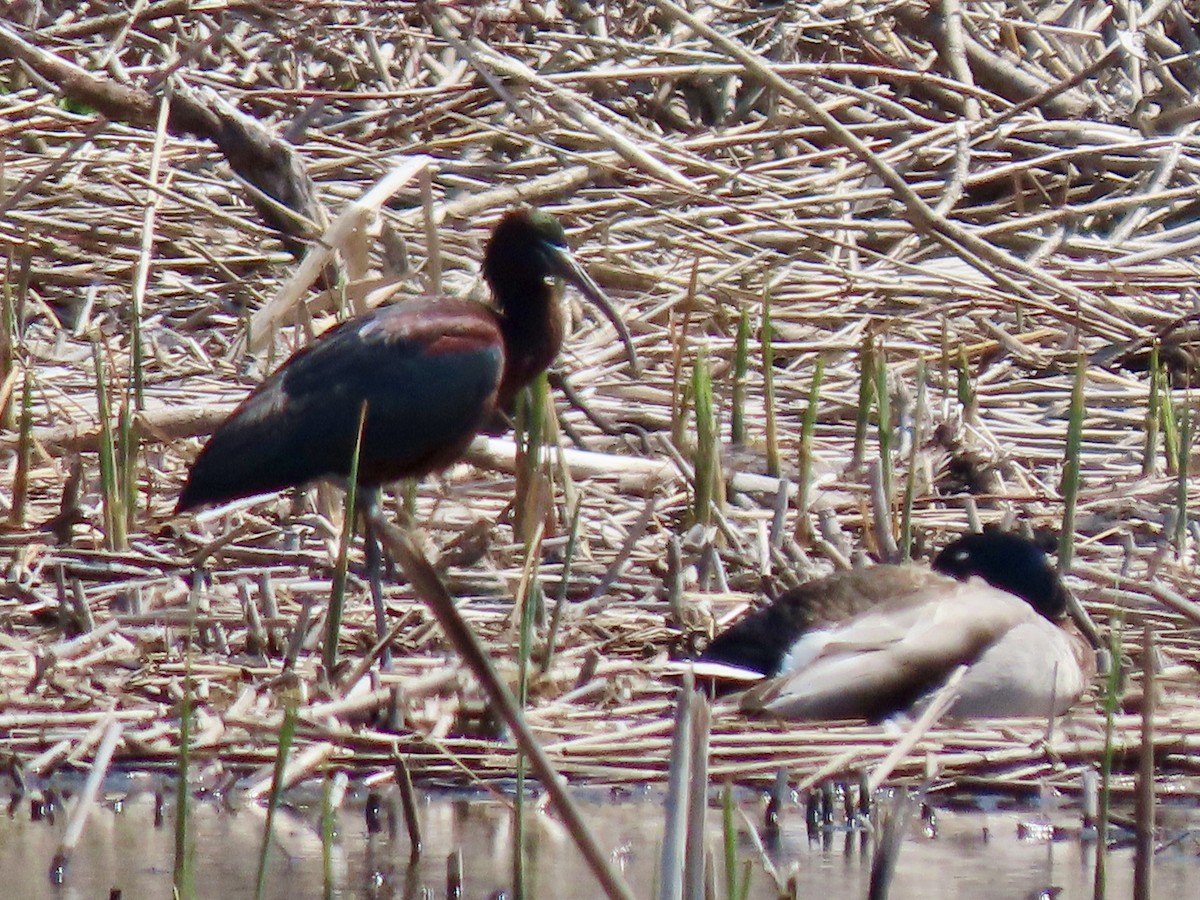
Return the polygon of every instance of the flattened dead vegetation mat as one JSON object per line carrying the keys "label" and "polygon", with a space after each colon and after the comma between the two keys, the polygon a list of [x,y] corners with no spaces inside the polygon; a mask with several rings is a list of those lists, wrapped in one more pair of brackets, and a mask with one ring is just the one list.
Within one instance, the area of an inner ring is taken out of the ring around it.
{"label": "flattened dead vegetation mat", "polygon": [[[520,597],[540,604],[527,716],[557,766],[568,778],[608,783],[662,780],[672,731],[670,657],[689,651],[765,593],[865,556],[881,560],[908,531],[919,559],[974,523],[1016,523],[1057,536],[1069,504],[1074,514],[1070,585],[1099,624],[1118,628],[1132,673],[1114,728],[1118,768],[1132,773],[1139,745],[1143,623],[1150,623],[1161,675],[1153,726],[1158,772],[1186,794],[1200,759],[1193,401],[1198,256],[1200,32],[1189,4],[1155,3],[1136,21],[1120,21],[1116,5],[995,3],[951,3],[695,4],[691,14],[669,2],[266,3],[14,3],[0,27],[0,246],[6,259],[0,385],[4,586],[0,612],[0,748],[33,773],[88,764],[109,722],[121,722],[118,764],[170,767],[178,756],[180,702],[190,677],[193,761],[214,777],[272,761],[285,702],[298,703],[297,773],[387,771],[402,753],[418,780],[488,781],[512,775],[515,751],[491,726],[480,692],[406,584],[387,584],[395,662],[386,675],[363,675],[374,632],[357,542],[333,688],[321,664],[326,610],[341,528],[339,491],[279,495],[185,517],[171,514],[187,464],[219,418],[291,350],[338,313],[435,291],[483,297],[478,265],[488,228],[514,202],[533,203],[559,215],[582,262],[624,313],[642,358],[635,376],[608,324],[576,313],[558,368],[576,399],[556,390],[560,445],[545,476],[516,476],[511,443],[493,439],[443,475],[397,493],[467,619],[515,683]],[[1075,788],[1104,752],[1105,724],[1095,693],[1063,720],[933,726],[895,754],[896,732],[860,723],[794,726],[748,721],[722,706],[713,718],[711,777],[768,781],[782,765],[800,782],[861,772],[990,786]],[[725,497],[697,522],[694,368],[711,371]],[[1077,497],[1064,502],[1069,414],[1077,371],[1083,392]],[[128,486],[120,506],[101,489],[105,445]],[[744,313],[749,361],[738,385],[737,334]],[[335,244],[301,270],[305,248],[321,235]]]}

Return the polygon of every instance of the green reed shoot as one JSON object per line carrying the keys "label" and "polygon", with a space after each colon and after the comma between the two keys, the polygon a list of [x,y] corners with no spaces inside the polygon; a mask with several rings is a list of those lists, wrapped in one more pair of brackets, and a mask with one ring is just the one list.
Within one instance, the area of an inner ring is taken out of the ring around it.
{"label": "green reed shoot", "polygon": [[[517,481],[514,505],[514,522],[516,533],[525,543],[525,559],[519,595],[519,627],[517,704],[523,708],[527,703],[534,628],[535,623],[543,614],[538,569],[552,486],[548,472],[549,460],[543,451],[553,426],[554,411],[546,374],[542,372],[518,398],[516,423],[517,445]],[[515,897],[527,897],[525,788],[526,760],[524,753],[518,753],[515,768],[514,832],[513,843],[513,892]]]}
{"label": "green reed shoot", "polygon": [[799,453],[797,510],[798,514],[795,535],[797,540],[806,539],[811,533],[808,514],[810,501],[810,489],[812,477],[813,452],[812,448],[818,412],[820,392],[823,375],[824,359],[818,355],[815,364],[802,425]]}
{"label": "green reed shoot", "polygon": [[96,376],[96,389],[101,433],[99,447],[99,454],[103,516],[106,543],[109,550],[123,550],[126,545],[125,517],[122,504],[123,492],[118,483],[117,463],[111,415],[111,398],[100,344],[93,342],[93,358]]}
{"label": "green reed shoot", "polygon": [[1150,347],[1149,376],[1149,394],[1145,422],[1145,436],[1141,474],[1145,476],[1153,476],[1157,468],[1156,456],[1158,443],[1160,414],[1159,408],[1162,401],[1163,392],[1160,388],[1162,383],[1160,379],[1160,347],[1157,340]]}
{"label": "green reed shoot", "polygon": [[127,394],[123,399],[118,419],[117,440],[117,483],[121,493],[126,533],[134,531],[136,520],[137,494],[138,483],[137,474],[137,464],[140,436],[134,422],[133,412]]}
{"label": "green reed shoot", "polygon": [[1157,710],[1157,691],[1156,682],[1157,656],[1152,625],[1149,620],[1143,620],[1141,657],[1143,701],[1141,711],[1140,745],[1135,790],[1134,826],[1135,838],[1133,854],[1134,869],[1132,897],[1136,900],[1152,900],[1154,862],[1157,849],[1155,835],[1155,812],[1157,807],[1155,777],[1155,717]]}
{"label": "green reed shoot", "polygon": [[735,341],[735,351],[730,414],[731,442],[735,445],[745,444],[745,423],[744,412],[746,385],[748,369],[749,337],[750,327],[748,309],[741,307]]}
{"label": "green reed shoot", "polygon": [[887,383],[887,363],[886,352],[881,345],[875,358],[875,371],[876,385],[875,394],[878,418],[877,425],[878,452],[883,482],[884,497],[890,509],[892,501],[892,466],[891,453],[894,440],[894,431],[891,414],[890,401],[890,394]]}
{"label": "green reed shoot", "polygon": [[960,346],[957,357],[957,394],[959,403],[964,410],[974,410],[976,402],[976,396],[971,376],[970,366],[965,347]]}
{"label": "green reed shoot", "polygon": [[539,563],[544,533],[544,522],[539,522],[534,532],[525,543],[525,557],[520,584],[519,609],[518,680],[516,698],[519,705],[524,706],[528,700],[529,664],[532,654],[534,628],[540,613],[540,587]]}
{"label": "green reed shoot", "polygon": [[1103,900],[1106,893],[1107,840],[1109,823],[1111,778],[1115,757],[1114,732],[1114,717],[1120,701],[1122,673],[1121,668],[1123,621],[1119,617],[1111,624],[1109,649],[1111,661],[1101,702],[1105,715],[1105,735],[1103,752],[1101,760],[1101,778],[1098,802],[1096,854],[1093,891],[1093,900]]}
{"label": "green reed shoot", "polygon": [[682,354],[685,341],[682,327],[676,328],[672,321],[672,374],[671,427],[672,443],[681,453],[685,451],[687,408],[686,388],[682,373]]}
{"label": "green reed shoot", "polygon": [[136,409],[140,411],[145,408],[144,389],[144,348],[142,332],[142,319],[140,303],[136,303],[132,310],[131,321],[131,358],[133,398]]}
{"label": "green reed shoot", "polygon": [[255,900],[261,900],[265,895],[268,860],[274,819],[284,788],[284,778],[287,759],[294,736],[298,718],[296,701],[290,698],[285,708],[277,743],[277,753],[274,766],[271,790],[270,789],[262,841],[260,846],[256,881]]}
{"label": "green reed shoot", "polygon": [[[22,334],[25,322],[25,310],[28,299],[33,253],[32,249],[25,247],[10,249],[6,266],[3,289],[0,293],[3,299],[2,322],[0,328],[0,384],[6,384],[16,363],[17,349],[22,345]],[[0,409],[0,427],[9,428],[13,425],[14,412],[10,396]],[[14,279],[13,265],[15,256],[17,270]]]}
{"label": "green reed shoot", "polygon": [[[522,709],[528,704],[530,666],[533,644],[534,628],[540,597],[539,561],[544,530],[544,520],[538,522],[534,532],[526,542],[526,554],[521,583],[523,589],[521,593],[518,652],[518,676],[516,702]],[[526,824],[525,805],[525,785],[527,766],[525,754],[518,750],[515,768],[514,824],[513,847],[513,896],[519,898],[528,897],[525,849]]]}
{"label": "green reed shoot", "polygon": [[860,380],[851,466],[856,469],[861,468],[864,463],[867,432],[875,384],[874,375],[874,345],[872,336],[868,334],[864,336],[860,351]]}
{"label": "green reed shoot", "polygon": [[513,513],[514,529],[518,538],[527,543],[537,527],[538,522],[545,517],[548,485],[546,470],[549,461],[543,451],[549,434],[553,405],[545,372],[537,376],[519,396],[516,413],[517,472]]}
{"label": "green reed shoot", "polygon": [[[245,346],[250,347],[254,346],[253,318],[252,311],[249,306],[243,306],[240,312],[239,317],[240,332],[244,335]],[[276,363],[276,341],[268,341],[264,361],[265,371],[273,371]]]}
{"label": "green reed shoot", "polygon": [[672,364],[672,380],[671,425],[672,443],[681,452],[686,452],[687,442],[686,438],[688,409],[687,383],[683,371],[683,364],[689,337],[698,276],[698,257],[694,260],[692,275],[681,322],[673,317],[671,322]]}
{"label": "green reed shoot", "polygon": [[1179,432],[1177,467],[1177,512],[1175,524],[1175,539],[1177,550],[1180,554],[1184,554],[1188,519],[1187,513],[1188,491],[1188,479],[1190,468],[1190,453],[1192,441],[1192,416],[1189,402],[1180,406],[1178,414]]}
{"label": "green reed shoot", "polygon": [[[4,282],[0,287],[0,385],[7,384],[16,363],[16,348],[19,343],[16,310],[13,294],[12,277],[12,259],[10,253],[6,262]],[[6,399],[0,407],[0,429],[10,430],[13,424],[12,404]]]}
{"label": "green reed shoot", "polygon": [[780,463],[776,411],[776,399],[774,373],[774,331],[771,313],[771,295],[768,287],[764,287],[762,299],[762,320],[760,330],[761,351],[764,387],[765,421],[765,431],[767,459],[767,474],[777,478],[780,473]]}
{"label": "green reed shoot", "polygon": [[752,870],[748,859],[739,880],[737,856],[738,837],[735,816],[736,810],[733,785],[727,781],[722,794],[722,829],[725,872],[725,900],[744,900],[748,897]]}
{"label": "green reed shoot", "polygon": [[695,486],[693,516],[695,521],[704,525],[711,524],[714,506],[719,508],[723,500],[718,424],[714,406],[711,371],[706,352],[702,348],[698,351],[693,367],[692,389],[695,415],[696,439],[693,461]]}
{"label": "green reed shoot", "polygon": [[18,527],[23,523],[28,496],[29,471],[32,457],[32,370],[27,366],[24,371],[16,464],[12,492],[12,504],[9,516],[10,525]]}
{"label": "green reed shoot", "polygon": [[[547,461],[547,496],[552,508],[560,508],[564,511],[574,508],[579,499],[579,491],[572,475],[561,433],[552,393],[548,389],[547,396],[547,429],[545,441],[550,454]],[[561,490],[561,499],[556,500],[554,490],[556,484]],[[557,522],[559,518],[555,517],[550,522]]]}
{"label": "green reed shoot", "polygon": [[667,788],[664,802],[665,820],[659,870],[662,878],[657,897],[683,897],[687,828],[688,788],[691,778],[692,748],[693,744],[692,731],[695,721],[691,708],[695,696],[693,676],[687,672],[676,694],[670,752],[668,757]]}
{"label": "green reed shoot", "polygon": [[1159,394],[1160,430],[1163,440],[1163,447],[1167,473],[1171,475],[1177,475],[1177,464],[1179,459],[1180,441],[1179,429],[1174,407],[1170,399],[1169,380],[1165,367],[1160,367],[1159,380]]}
{"label": "green reed shoot", "polygon": [[174,848],[173,879],[174,897],[191,897],[195,895],[192,847],[189,839],[190,809],[189,775],[190,765],[190,742],[192,713],[193,685],[191,675],[191,653],[185,657],[185,673],[180,701],[179,736],[179,745],[176,764]]}
{"label": "green reed shoot", "polygon": [[332,683],[334,679],[340,631],[344,608],[350,545],[354,537],[357,506],[358,474],[361,450],[367,414],[367,404],[365,400],[361,406],[354,448],[352,453],[347,487],[344,500],[344,516],[337,560],[331,590],[323,658],[327,678]]}
{"label": "green reed shoot", "polygon": [[926,382],[925,361],[923,357],[917,357],[916,365],[917,394],[913,412],[911,443],[908,462],[908,469],[901,515],[900,544],[901,560],[906,562],[911,559],[912,530],[912,514],[918,477],[918,455],[924,439],[922,433],[922,417],[926,402]]}
{"label": "green reed shoot", "polygon": [[526,862],[525,843],[526,839],[525,788],[526,762],[523,754],[518,752],[516,762],[515,774],[516,778],[513,812],[514,819],[512,852],[513,874],[513,898],[525,898],[530,896],[528,890],[528,869]]}
{"label": "green reed shoot", "polygon": [[1059,566],[1064,571],[1069,569],[1072,561],[1074,544],[1074,525],[1080,478],[1082,432],[1083,428],[1087,362],[1086,356],[1082,353],[1077,357],[1075,377],[1071,397],[1061,490],[1064,505],[1063,518],[1058,550]]}

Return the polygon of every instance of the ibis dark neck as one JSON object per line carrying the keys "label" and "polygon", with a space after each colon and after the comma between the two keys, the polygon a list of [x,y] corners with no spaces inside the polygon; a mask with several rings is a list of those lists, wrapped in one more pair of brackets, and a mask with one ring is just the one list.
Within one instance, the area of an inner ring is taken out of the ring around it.
{"label": "ibis dark neck", "polygon": [[520,285],[509,283],[494,292],[505,349],[505,368],[500,389],[500,401],[504,404],[555,361],[563,340],[563,326],[558,283],[540,275],[536,279],[523,279]]}

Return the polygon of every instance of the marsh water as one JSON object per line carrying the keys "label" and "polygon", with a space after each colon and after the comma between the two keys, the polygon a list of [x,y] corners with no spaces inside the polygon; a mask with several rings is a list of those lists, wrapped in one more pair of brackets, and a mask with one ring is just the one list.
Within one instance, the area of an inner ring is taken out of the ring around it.
{"label": "marsh water", "polygon": [[[410,864],[410,845],[398,799],[385,792],[376,817],[366,815],[366,794],[352,794],[336,815],[336,836],[325,854],[319,824],[319,799],[282,808],[273,828],[266,896],[273,898],[414,898],[447,896],[447,859],[454,850],[462,851],[465,898],[511,896],[512,817],[504,800],[484,792],[419,792],[424,848],[419,858]],[[1080,839],[1077,811],[982,799],[950,809],[933,803],[934,819],[914,819],[901,850],[890,896],[894,899],[1092,897],[1095,843]],[[49,874],[73,799],[68,797],[53,814],[43,815],[27,796],[14,804],[0,821],[0,896],[18,898],[170,898],[175,841],[168,783],[157,789],[113,790],[93,811],[60,885]],[[775,868],[796,878],[799,897],[866,898],[873,841],[861,831],[827,830],[810,839],[802,806],[787,807],[780,832],[768,855]],[[195,870],[196,898],[252,898],[266,813],[257,805],[234,810],[210,799],[192,804],[188,833]],[[609,851],[640,898],[654,896],[663,820],[661,793],[584,791],[578,797],[601,845]],[[549,815],[533,813],[527,831],[530,896],[539,898],[594,897],[600,893],[568,836]],[[1156,856],[1155,896],[1192,897],[1200,874],[1200,809],[1168,806],[1163,811],[1163,833],[1169,840]],[[1131,897],[1132,849],[1118,844],[1108,854],[1109,898]],[[739,860],[750,860],[752,899],[778,896],[757,852],[743,835],[738,847]],[[738,800],[749,821],[762,823],[762,800],[755,794],[743,791]],[[721,810],[713,806],[709,820],[712,851],[721,854]],[[723,884],[723,865],[716,864],[717,880]]]}

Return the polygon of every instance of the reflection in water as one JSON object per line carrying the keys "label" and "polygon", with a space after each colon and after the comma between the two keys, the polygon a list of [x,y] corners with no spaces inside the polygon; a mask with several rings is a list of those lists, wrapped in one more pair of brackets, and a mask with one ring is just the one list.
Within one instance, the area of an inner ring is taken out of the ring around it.
{"label": "reflection in water", "polygon": [[[447,855],[462,849],[466,898],[482,898],[506,892],[511,882],[511,819],[503,802],[489,795],[436,792],[420,795],[425,851],[413,865],[398,796],[388,789],[369,829],[364,795],[349,801],[339,813],[327,880],[320,836],[318,799],[281,809],[276,824],[266,896],[274,898],[412,898],[445,896]],[[1056,840],[1038,814],[992,807],[989,811],[938,809],[935,820],[916,820],[900,854],[891,895],[896,900],[960,898],[1090,897],[1095,848],[1074,835]],[[172,815],[156,828],[154,792],[125,785],[93,813],[61,887],[51,885],[47,873],[64,827],[65,815],[34,819],[35,810],[27,796],[0,823],[0,871],[6,876],[2,896],[29,898],[99,898],[118,888],[124,900],[170,897],[173,856]],[[783,879],[795,876],[799,897],[866,898],[872,854],[871,838],[861,831],[824,829],[810,842],[803,809],[793,804],[786,808],[770,854]],[[191,831],[198,898],[252,898],[264,813],[257,805],[233,811],[201,800],[193,805]],[[581,793],[581,802],[602,846],[607,846],[639,896],[652,896],[662,828],[661,795],[652,791],[612,802],[605,792],[593,790]],[[596,885],[568,837],[550,816],[534,815],[527,831],[530,896],[544,898],[597,897]],[[1164,821],[1171,834],[1185,836],[1160,853],[1155,869],[1155,894],[1185,897],[1200,874],[1200,810],[1167,808]],[[1131,850],[1119,847],[1110,854],[1109,897],[1131,895]],[[775,890],[757,861],[752,878],[752,898],[775,898]],[[709,823],[712,852],[721,859],[720,812],[714,807]],[[751,821],[762,823],[759,797],[746,792],[740,800]],[[739,857],[754,858],[750,841],[741,841]],[[1065,812],[1055,824],[1077,824]]]}

